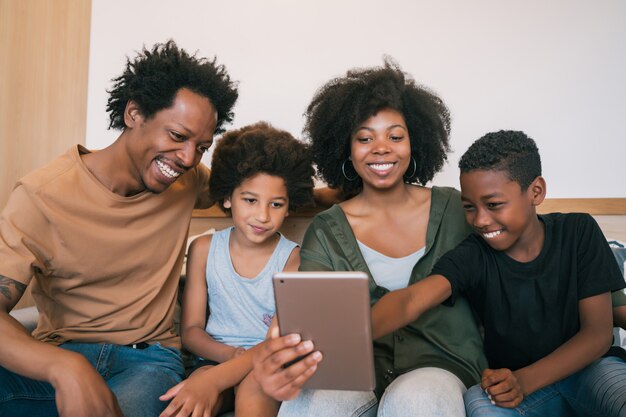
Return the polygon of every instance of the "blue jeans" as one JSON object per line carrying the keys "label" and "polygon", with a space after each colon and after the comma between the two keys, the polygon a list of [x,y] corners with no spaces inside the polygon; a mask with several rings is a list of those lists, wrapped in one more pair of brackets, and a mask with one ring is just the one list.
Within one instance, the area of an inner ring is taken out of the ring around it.
{"label": "blue jeans", "polygon": [[[83,354],[103,378],[116,397],[125,417],[154,417],[159,415],[167,404],[157,398],[184,378],[184,369],[180,353],[177,349],[164,347],[159,344],[155,344],[143,350],[109,344],[65,343],[59,347]],[[55,391],[49,383],[34,380],[18,375],[0,367],[0,417],[9,416],[49,417],[58,416],[55,401]]]}
{"label": "blue jeans", "polygon": [[524,398],[521,404],[515,409],[502,408],[492,404],[487,396],[478,384],[468,390],[464,397],[467,415],[469,417],[516,417],[520,416],[537,417],[548,416],[552,417],[567,416],[606,417],[626,417],[626,362],[614,356],[600,359],[578,372],[562,380],[541,389]]}

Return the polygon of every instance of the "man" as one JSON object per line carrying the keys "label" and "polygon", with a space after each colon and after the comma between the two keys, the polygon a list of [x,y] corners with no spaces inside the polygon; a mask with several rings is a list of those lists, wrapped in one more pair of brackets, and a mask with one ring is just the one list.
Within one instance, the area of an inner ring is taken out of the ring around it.
{"label": "man", "polygon": [[[221,133],[223,124],[232,121],[232,110],[238,91],[223,67],[212,61],[191,56],[171,41],[143,50],[114,81],[107,107],[112,127],[123,131],[112,145],[94,153],[78,145],[48,165],[23,177],[14,189],[0,219],[0,335],[0,415],[24,415],[99,416],[156,416],[168,405],[157,398],[184,377],[178,336],[173,331],[173,314],[179,277],[192,209],[208,207],[208,169],[199,163],[202,155],[211,146],[214,133]],[[32,338],[9,314],[34,276],[32,293],[41,314]]]}

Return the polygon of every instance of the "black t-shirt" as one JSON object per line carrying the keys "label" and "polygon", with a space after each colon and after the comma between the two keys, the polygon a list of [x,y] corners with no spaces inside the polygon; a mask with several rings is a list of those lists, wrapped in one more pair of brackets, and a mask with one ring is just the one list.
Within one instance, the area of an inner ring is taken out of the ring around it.
{"label": "black t-shirt", "polygon": [[545,236],[543,248],[536,259],[525,263],[517,262],[504,253],[494,250],[478,234],[472,234],[456,247],[441,258],[431,273],[443,275],[451,282],[452,295],[445,304],[453,304],[460,293],[465,295],[483,323],[485,331],[485,352],[491,368],[507,368],[514,370],[527,366],[548,355],[579,331],[579,316],[578,301],[588,297],[623,288],[625,283],[609,247],[595,220],[587,214],[553,214],[538,216],[545,226]]}

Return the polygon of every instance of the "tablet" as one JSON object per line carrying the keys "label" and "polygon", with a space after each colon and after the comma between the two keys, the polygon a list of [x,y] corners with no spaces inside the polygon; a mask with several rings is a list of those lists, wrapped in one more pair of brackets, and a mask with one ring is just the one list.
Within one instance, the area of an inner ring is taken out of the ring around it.
{"label": "tablet", "polygon": [[303,340],[312,340],[316,349],[323,353],[323,358],[313,376],[305,383],[304,388],[315,389],[355,390],[370,391],[375,388],[375,382],[373,360],[373,347],[371,335],[371,318],[368,279],[367,273],[359,272],[282,272],[274,275],[273,280],[278,322],[281,335],[296,333],[300,334]]}

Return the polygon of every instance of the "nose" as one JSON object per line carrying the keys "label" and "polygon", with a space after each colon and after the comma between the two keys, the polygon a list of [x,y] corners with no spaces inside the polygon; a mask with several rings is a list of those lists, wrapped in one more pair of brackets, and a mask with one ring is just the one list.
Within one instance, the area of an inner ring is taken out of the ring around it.
{"label": "nose", "polygon": [[473,217],[472,222],[473,226],[478,229],[484,228],[490,225],[491,222],[489,214],[486,210],[480,208],[476,208],[475,212],[473,213]]}
{"label": "nose", "polygon": [[386,138],[377,138],[373,143],[373,150],[372,148],[373,153],[378,154],[385,154],[389,152],[390,150],[389,144]]}
{"label": "nose", "polygon": [[265,205],[259,204],[258,207],[256,214],[256,219],[260,222],[264,223],[268,221],[269,221],[269,209],[270,208]]}
{"label": "nose", "polygon": [[181,144],[181,148],[175,153],[178,159],[185,169],[190,169],[197,165],[201,158],[201,154],[197,150],[195,144],[191,141],[186,141]]}

